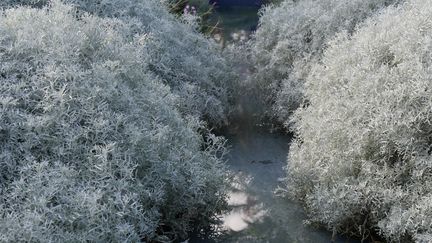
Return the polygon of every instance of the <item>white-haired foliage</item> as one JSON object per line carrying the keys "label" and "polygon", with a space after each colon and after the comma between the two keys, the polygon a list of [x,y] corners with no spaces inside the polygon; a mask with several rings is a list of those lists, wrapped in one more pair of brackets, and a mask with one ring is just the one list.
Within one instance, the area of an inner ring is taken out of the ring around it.
{"label": "white-haired foliage", "polygon": [[315,65],[305,84],[305,98],[310,102],[306,108],[299,108],[295,114],[294,123],[297,136],[290,149],[287,183],[290,194],[303,201],[313,222],[321,223],[334,230],[365,236],[374,231],[390,241],[405,242],[413,240],[419,242],[429,242],[432,238],[432,90],[432,6],[429,1],[413,0],[398,7],[391,7],[380,15],[369,20],[351,36],[347,33],[340,34],[330,43],[320,63]]}
{"label": "white-haired foliage", "polygon": [[[221,125],[227,122],[227,115],[229,111],[229,98],[231,90],[230,83],[236,80],[234,73],[230,71],[230,66],[222,56],[220,46],[198,32],[197,25],[186,16],[182,22],[167,10],[165,1],[157,0],[105,0],[101,1],[85,0],[62,0],[62,2],[73,4],[80,10],[102,17],[113,17],[127,21],[131,19],[137,20],[142,23],[134,29],[138,33],[151,33],[152,45],[148,50],[150,69],[162,79],[164,83],[168,84],[174,93],[178,94],[181,100],[179,103],[182,113],[197,116],[204,118],[213,125]],[[6,7],[21,5],[28,5],[38,7],[46,5],[50,0],[2,0],[0,6]]]}
{"label": "white-haired foliage", "polygon": [[252,53],[255,64],[254,79],[258,89],[263,90],[263,97],[272,108],[271,116],[277,118],[281,123],[286,123],[290,114],[303,102],[303,81],[309,72],[311,64],[315,62],[321,55],[327,41],[334,37],[336,33],[343,31],[352,32],[358,24],[384,7],[402,0],[285,0],[279,5],[265,7],[261,12],[259,27],[251,44]]}
{"label": "white-haired foliage", "polygon": [[[156,36],[170,35],[163,32],[166,27],[162,16],[160,34],[149,36],[141,30],[148,28],[138,19],[123,20],[97,17],[79,13],[69,5],[54,1],[53,6],[34,9],[23,7],[0,12],[0,242],[114,242],[165,241],[183,237],[193,226],[202,227],[224,206],[224,194],[225,174],[219,157],[224,151],[220,139],[210,136],[205,139],[196,131],[204,127],[194,118],[184,119],[176,107],[180,100],[153,72],[147,71],[153,69],[165,78],[172,75],[171,81],[196,75],[189,64],[200,60],[192,60],[196,49],[178,50],[177,57],[187,61],[185,77],[176,77],[181,64],[177,63],[163,69],[163,63],[169,63],[169,55],[176,52],[163,45],[158,63],[152,49],[163,41],[154,40]],[[190,82],[191,92],[206,86],[195,86]],[[122,6],[110,6],[120,11]],[[156,8],[147,10],[163,13]],[[176,40],[171,36],[168,41]],[[206,41],[197,42],[198,46]],[[191,56],[184,52],[191,51]]]}

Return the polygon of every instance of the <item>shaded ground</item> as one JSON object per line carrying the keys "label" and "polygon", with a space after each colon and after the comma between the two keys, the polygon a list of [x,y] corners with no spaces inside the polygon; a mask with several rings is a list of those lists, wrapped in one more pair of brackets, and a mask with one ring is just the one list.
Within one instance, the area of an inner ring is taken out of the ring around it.
{"label": "shaded ground", "polygon": [[[331,233],[323,230],[318,230],[304,225],[303,221],[307,218],[300,205],[285,198],[281,198],[274,193],[280,185],[280,179],[286,175],[284,169],[286,163],[290,140],[290,136],[279,133],[270,133],[271,127],[264,126],[260,120],[263,109],[262,103],[257,100],[255,92],[245,92],[242,97],[237,97],[236,117],[234,117],[231,125],[224,133],[229,142],[230,151],[227,157],[228,168],[234,179],[229,193],[230,197],[228,202],[231,210],[220,217],[222,221],[219,232],[219,236],[212,239],[191,239],[189,243],[219,242],[252,243],[257,242],[268,243],[326,243],[331,242]],[[247,68],[239,72],[246,78],[248,74]],[[354,242],[340,238],[335,242]]]}
{"label": "shaded ground", "polygon": [[[248,39],[253,31],[255,31],[259,20],[258,13],[261,3],[259,0],[241,0],[241,2],[237,2],[233,0],[224,0],[221,5],[216,5],[212,8],[210,2],[212,1],[204,0],[188,0],[188,4],[197,8],[200,15],[206,15],[204,25],[210,30],[212,30],[212,36],[220,43],[244,41]],[[212,10],[208,12],[211,7]]]}
{"label": "shaded ground", "polygon": [[256,30],[259,18],[258,17],[258,12],[259,8],[255,7],[236,7],[232,7],[216,8],[210,18],[210,23],[219,27],[219,33],[224,40],[229,41],[245,41],[250,38],[251,33]]}
{"label": "shaded ground", "polygon": [[[331,242],[331,233],[314,229],[303,224],[305,216],[301,207],[297,204],[286,199],[277,197],[274,192],[277,188],[279,183],[278,179],[284,176],[284,168],[288,149],[289,137],[281,135],[257,131],[242,131],[235,135],[228,136],[231,146],[231,151],[228,156],[228,165],[235,178],[231,189],[229,203],[231,211],[221,217],[223,222],[220,236],[213,240],[194,239],[189,242],[261,242],[284,243],[297,242],[308,243]],[[337,242],[346,242],[339,238]]]}
{"label": "shaded ground", "polygon": [[[271,127],[265,127],[261,120],[266,108],[258,98],[256,91],[244,89],[243,94],[237,97],[236,115],[233,119],[230,127],[222,133],[229,140],[230,152],[227,157],[228,168],[234,179],[229,194],[229,201],[230,211],[220,217],[222,223],[215,237],[205,239],[195,238],[190,239],[188,243],[212,243],[216,242],[237,243],[326,243],[331,242],[331,233],[323,230],[319,230],[303,225],[306,216],[302,208],[299,204],[277,196],[274,192],[280,184],[279,179],[285,176],[284,167],[286,163],[290,139],[288,135],[277,133],[270,133]],[[247,8],[239,9],[233,8],[218,9],[213,17],[223,19],[224,35],[232,35],[242,31],[249,31],[254,29],[258,21],[257,8]],[[250,87],[247,82],[249,74],[248,67],[239,67],[240,78],[245,81],[244,87]],[[336,242],[357,242],[338,238]]]}

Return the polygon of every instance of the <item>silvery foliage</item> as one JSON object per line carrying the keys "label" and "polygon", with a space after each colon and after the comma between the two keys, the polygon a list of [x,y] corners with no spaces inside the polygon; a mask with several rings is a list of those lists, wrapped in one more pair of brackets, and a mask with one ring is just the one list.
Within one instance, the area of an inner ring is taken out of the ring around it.
{"label": "silvery foliage", "polygon": [[[172,91],[180,97],[179,105],[183,114],[199,116],[215,126],[222,125],[227,122],[227,115],[229,111],[229,99],[231,91],[230,85],[236,78],[227,62],[223,57],[221,47],[198,32],[198,26],[193,16],[184,16],[181,22],[166,9],[166,1],[156,0],[63,0],[63,2],[74,4],[80,10],[103,17],[115,17],[127,21],[134,19],[141,22],[140,28],[135,29],[139,33],[150,33],[153,40],[149,49],[150,63],[149,68],[167,84],[171,87]],[[18,5],[45,6],[50,0],[2,0],[0,6],[10,7]]]}
{"label": "silvery foliage", "polygon": [[429,1],[412,0],[398,7],[391,7],[380,15],[369,20],[351,36],[346,31],[330,42],[320,63],[314,65],[305,84],[305,97],[310,103],[308,107],[298,109],[293,120],[297,138],[291,145],[287,170],[287,180],[288,192],[294,197],[303,201],[313,222],[317,222],[340,232],[348,232],[365,237],[375,230],[389,241],[400,242],[414,241],[429,242],[432,238],[432,123],[432,55],[432,6]]}
{"label": "silvery foliage", "polygon": [[286,0],[277,6],[269,6],[262,8],[259,27],[251,43],[251,50],[256,64],[253,78],[258,88],[263,91],[263,97],[272,108],[269,115],[276,118],[281,122],[287,124],[290,115],[303,101],[303,83],[310,70],[310,66],[319,59],[326,46],[326,42],[332,38],[337,33],[341,31],[353,32],[357,25],[384,7],[402,0],[297,0]]}
{"label": "silvery foliage", "polygon": [[10,9],[0,12],[0,235],[1,242],[113,242],[166,241],[181,237],[194,227],[206,227],[206,222],[224,206],[224,192],[225,178],[224,165],[218,157],[224,153],[223,140],[210,135],[204,139],[196,130],[204,129],[203,124],[193,117],[183,118],[177,107],[180,100],[148,67],[154,65],[153,55],[149,52],[155,45],[153,36],[142,33],[146,27],[137,19],[122,20],[96,17],[79,13],[73,7],[54,1],[51,7],[36,9],[26,8]]}

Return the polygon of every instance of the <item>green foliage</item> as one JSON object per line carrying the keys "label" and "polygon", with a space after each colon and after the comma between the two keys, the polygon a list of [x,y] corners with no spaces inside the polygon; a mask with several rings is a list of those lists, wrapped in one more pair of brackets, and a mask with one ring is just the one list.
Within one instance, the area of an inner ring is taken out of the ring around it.
{"label": "green foliage", "polygon": [[290,194],[304,202],[312,221],[326,225],[330,229],[365,237],[374,231],[392,242],[405,242],[413,240],[419,242],[430,242],[432,233],[432,160],[431,153],[432,85],[431,81],[432,67],[432,23],[431,18],[432,6],[428,1],[412,0],[398,7],[390,7],[380,15],[369,20],[352,35],[346,32],[341,33],[330,43],[321,61],[314,66],[305,84],[305,97],[309,102],[308,106],[300,109],[295,113],[294,126],[297,138],[290,148],[287,183]]}
{"label": "green foliage", "polygon": [[[123,10],[136,11],[137,17],[103,18],[89,15],[57,1],[50,6],[37,9],[23,7],[1,11],[0,18],[0,242],[113,242],[166,241],[184,237],[189,230],[206,227],[214,215],[224,208],[224,191],[225,179],[224,166],[219,156],[224,153],[223,140],[210,135],[203,136],[196,131],[205,129],[200,121],[177,111],[188,105],[184,100],[201,96],[211,103],[222,90],[212,90],[213,84],[192,79],[213,68],[192,68],[192,63],[201,62],[193,58],[212,49],[199,50],[210,45],[204,38],[197,38],[195,47],[187,50],[173,49],[186,44],[168,36],[178,34],[188,43],[198,35],[182,24],[171,27],[172,32],[164,32],[174,20],[164,15],[167,11],[159,9],[159,5],[147,0],[137,4],[136,8],[127,8],[128,1],[117,1],[125,6],[90,4],[97,1],[74,1],[82,4],[87,3],[87,11],[106,16],[121,15]],[[192,93],[190,97],[182,96],[185,88]],[[214,96],[200,91],[207,88]],[[186,62],[169,65],[173,60]],[[202,81],[211,76],[202,74]],[[157,33],[156,22],[161,30]],[[145,16],[150,10],[153,15]]]}

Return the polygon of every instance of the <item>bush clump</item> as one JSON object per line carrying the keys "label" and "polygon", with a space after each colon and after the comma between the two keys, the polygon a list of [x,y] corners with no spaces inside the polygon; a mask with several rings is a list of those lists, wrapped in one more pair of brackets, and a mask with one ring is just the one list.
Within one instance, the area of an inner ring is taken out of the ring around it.
{"label": "bush clump", "polygon": [[[214,126],[226,125],[227,121],[227,115],[230,111],[231,101],[232,84],[236,79],[236,75],[231,70],[230,65],[222,55],[222,51],[219,45],[198,32],[199,27],[193,19],[186,17],[180,19],[170,13],[166,5],[166,1],[156,0],[108,0],[100,1],[78,0],[62,0],[62,2],[72,4],[82,11],[101,17],[113,17],[127,22],[131,20],[141,22],[134,30],[138,33],[151,33],[152,40],[148,49],[149,63],[149,69],[171,88],[173,93],[177,94],[180,98],[179,106],[183,114],[197,116],[203,118]],[[45,6],[50,0],[3,0],[0,5],[5,8],[22,5],[37,7]]]}
{"label": "bush clump", "polygon": [[307,107],[298,109],[294,118],[294,126],[297,136],[290,149],[287,181],[288,193],[304,202],[312,222],[323,224],[332,230],[364,237],[376,233],[391,242],[405,242],[409,241],[428,242],[432,239],[432,141],[432,85],[431,81],[432,69],[432,6],[428,1],[412,0],[398,7],[391,7],[378,16],[368,20],[355,34],[341,33],[330,43],[321,61],[314,66],[305,84],[305,98],[310,102]]}
{"label": "bush clump", "polygon": [[251,44],[251,50],[255,64],[253,79],[255,84],[263,95],[262,99],[266,100],[267,106],[271,106],[268,116],[275,118],[281,123],[286,125],[291,114],[303,101],[303,89],[304,79],[308,74],[313,63],[319,60],[328,41],[341,31],[353,32],[358,24],[390,4],[401,2],[403,0],[337,0],[286,0],[276,6],[272,5],[264,8],[261,12],[259,27]]}
{"label": "bush clump", "polygon": [[[35,8],[22,7],[0,11],[0,233],[0,242],[114,242],[167,241],[184,237],[188,231],[207,226],[213,216],[224,207],[224,191],[225,179],[224,166],[219,157],[224,151],[222,140],[210,135],[204,138],[196,131],[204,129],[203,124],[193,117],[184,117],[178,110],[178,105],[184,98],[173,94],[160,78],[172,75],[172,80],[176,80],[175,70],[181,66],[166,66],[167,70],[162,70],[163,59],[155,65],[154,47],[160,44],[140,18],[120,19],[95,17],[78,11],[69,5],[55,1],[47,7]],[[154,74],[166,72],[166,76]],[[194,58],[189,55],[181,58]]]}

